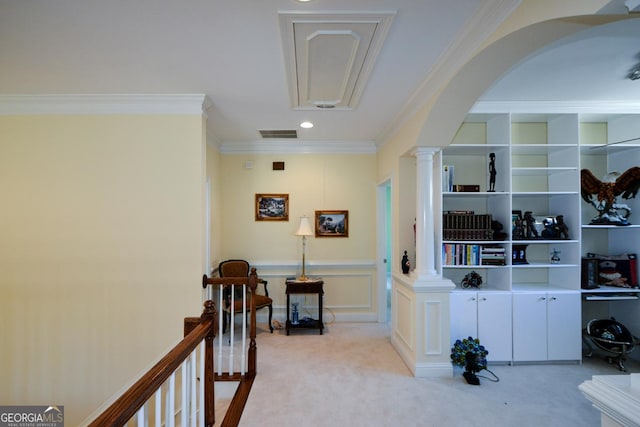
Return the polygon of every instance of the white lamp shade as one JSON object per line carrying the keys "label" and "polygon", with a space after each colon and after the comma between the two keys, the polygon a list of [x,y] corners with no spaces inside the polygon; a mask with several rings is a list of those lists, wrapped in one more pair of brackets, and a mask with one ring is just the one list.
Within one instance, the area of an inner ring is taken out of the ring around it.
{"label": "white lamp shade", "polygon": [[310,236],[314,235],[314,231],[313,233],[308,217],[301,217],[300,220],[299,228],[298,229],[295,233],[295,235],[300,236]]}

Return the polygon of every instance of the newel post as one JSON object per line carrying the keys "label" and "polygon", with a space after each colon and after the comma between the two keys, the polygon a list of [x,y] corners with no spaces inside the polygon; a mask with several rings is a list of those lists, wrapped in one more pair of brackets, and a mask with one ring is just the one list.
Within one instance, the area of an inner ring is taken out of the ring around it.
{"label": "newel post", "polygon": [[215,332],[217,329],[217,319],[215,307],[215,303],[208,299],[204,304],[204,310],[201,316],[201,323],[209,322],[210,327],[205,338],[205,368],[204,389],[205,393],[204,400],[205,422],[206,426],[213,426],[215,422],[215,412],[214,361],[214,344]]}
{"label": "newel post", "polygon": [[247,378],[255,378],[256,374],[257,358],[256,335],[256,313],[254,296],[257,290],[258,278],[256,268],[252,267],[249,278],[250,298],[250,341],[248,355],[248,367]]}

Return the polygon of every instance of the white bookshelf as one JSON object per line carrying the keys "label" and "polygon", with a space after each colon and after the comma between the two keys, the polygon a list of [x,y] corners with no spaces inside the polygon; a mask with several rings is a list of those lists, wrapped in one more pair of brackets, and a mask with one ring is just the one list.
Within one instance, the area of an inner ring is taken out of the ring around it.
{"label": "white bookshelf", "polygon": [[[633,166],[640,166],[640,141],[634,139],[640,137],[640,115],[629,115],[602,115],[594,118],[586,117],[582,121],[580,131],[581,142],[580,153],[581,166],[590,170],[596,177],[601,178],[610,171],[623,172]],[[597,213],[594,207],[581,200],[581,227],[582,235],[581,244],[582,254],[592,253],[607,255],[616,255],[628,253],[640,254],[640,197],[619,201],[628,205],[633,210],[629,219],[631,225],[624,226],[592,225],[591,221]],[[640,334],[640,305],[638,301],[638,289],[627,289],[615,287],[602,287],[591,293],[586,293],[582,307],[582,322],[584,326],[592,318],[605,318],[614,317],[630,329],[634,335]],[[616,142],[630,140],[622,143]],[[637,355],[629,355],[637,358]]]}
{"label": "white bookshelf", "polygon": [[[469,265],[448,265],[442,253],[438,261],[442,274],[456,284],[455,292],[463,295],[452,299],[452,342],[459,337],[453,335],[462,328],[458,324],[463,308],[456,301],[468,301],[472,297],[481,313],[479,294],[488,295],[493,291],[503,298],[506,292],[511,298],[508,307],[513,322],[508,328],[513,350],[510,361],[502,354],[498,361],[520,362],[581,359],[581,333],[583,324],[590,319],[584,317],[615,313],[633,324],[631,329],[640,335],[640,312],[631,300],[601,302],[593,314],[585,314],[581,285],[581,259],[589,252],[603,254],[626,253],[640,253],[640,225],[621,227],[593,226],[588,223],[596,210],[581,198],[580,169],[587,168],[599,177],[612,170],[624,171],[632,166],[640,166],[640,141],[604,146],[608,143],[640,137],[640,115],[582,115],[577,113],[539,114],[505,112],[494,114],[470,114],[460,128],[451,144],[443,149],[440,157],[442,165],[454,165],[454,185],[478,184],[481,192],[457,193],[442,191],[442,211],[473,211],[477,214],[489,214],[503,225],[507,238],[500,241],[441,241],[442,244],[490,244],[504,247],[508,255],[504,266]],[[512,211],[531,212],[538,222],[547,217],[563,215],[569,234],[568,238],[556,239],[539,238],[515,239],[511,232]],[[476,327],[481,342],[488,340],[503,348],[506,340],[504,328],[482,328],[479,323]],[[460,282],[472,270],[482,275],[483,283],[480,289],[462,289]],[[495,192],[489,192],[489,153],[495,153],[496,173]],[[512,251],[526,244],[526,264],[513,264]],[[640,197],[624,201],[630,206],[640,224]],[[532,319],[544,319],[544,328],[530,326]],[[554,250],[559,252],[560,262],[551,262],[551,255]],[[504,339],[498,341],[490,334],[496,334]]]}

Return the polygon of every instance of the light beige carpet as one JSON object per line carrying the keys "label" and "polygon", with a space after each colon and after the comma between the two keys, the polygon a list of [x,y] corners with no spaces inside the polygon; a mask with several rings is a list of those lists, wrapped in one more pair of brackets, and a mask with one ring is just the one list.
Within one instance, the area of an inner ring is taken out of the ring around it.
{"label": "light beige carpet", "polygon": [[[413,377],[390,343],[389,325],[372,323],[334,323],[325,327],[325,334],[321,336],[315,331],[295,331],[288,337],[282,329],[271,334],[260,328],[257,338],[258,354],[258,374],[241,420],[240,426],[276,426],[280,427],[323,426],[540,426],[600,426],[600,414],[578,390],[578,385],[595,374],[622,374],[613,366],[608,364],[598,355],[582,364],[488,366],[501,379],[498,383],[481,378],[481,386],[467,385],[458,369],[453,377],[433,379]],[[629,371],[637,372],[638,364],[629,361],[627,365]]]}

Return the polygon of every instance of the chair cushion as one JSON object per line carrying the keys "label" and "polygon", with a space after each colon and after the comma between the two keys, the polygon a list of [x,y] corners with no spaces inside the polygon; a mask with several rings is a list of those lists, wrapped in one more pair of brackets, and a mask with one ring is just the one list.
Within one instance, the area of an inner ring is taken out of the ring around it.
{"label": "chair cushion", "polygon": [[[257,310],[261,308],[266,307],[272,304],[272,299],[263,295],[254,295],[255,305]],[[234,313],[238,313],[242,311],[242,299],[238,299],[234,301]],[[246,302],[247,306],[247,312],[249,309],[249,301],[248,297]],[[230,307],[229,309],[225,309],[225,311],[230,311]]]}

